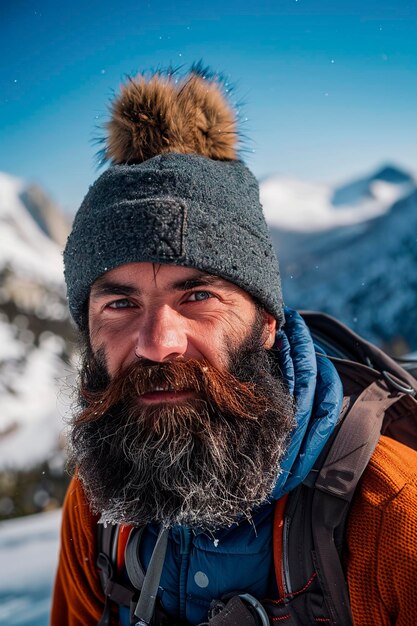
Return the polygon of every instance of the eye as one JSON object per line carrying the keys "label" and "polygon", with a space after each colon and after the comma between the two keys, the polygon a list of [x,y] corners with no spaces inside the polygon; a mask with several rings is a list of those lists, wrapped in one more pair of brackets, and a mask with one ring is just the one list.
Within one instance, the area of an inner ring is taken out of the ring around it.
{"label": "eye", "polygon": [[107,308],[116,309],[120,309],[129,308],[133,306],[133,305],[128,299],[124,298],[122,299],[116,300],[112,302],[110,302],[107,306]]}
{"label": "eye", "polygon": [[191,293],[187,301],[192,302],[198,302],[207,300],[213,297],[213,296],[210,292],[206,291],[196,291],[192,293]]}

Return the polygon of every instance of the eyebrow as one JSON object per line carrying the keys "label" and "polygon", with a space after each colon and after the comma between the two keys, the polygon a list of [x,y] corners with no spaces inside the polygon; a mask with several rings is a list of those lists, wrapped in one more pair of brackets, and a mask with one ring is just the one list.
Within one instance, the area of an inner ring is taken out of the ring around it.
{"label": "eyebrow", "polygon": [[177,291],[186,291],[193,288],[203,286],[225,286],[225,281],[221,278],[214,275],[209,274],[205,274],[199,273],[200,274],[183,279],[174,282],[170,284],[168,288]]}
{"label": "eyebrow", "polygon": [[115,281],[109,280],[105,280],[98,282],[92,286],[91,291],[91,297],[97,297],[109,295],[120,295],[122,296],[137,295],[141,292],[137,288],[131,285],[127,284],[123,284]]}
{"label": "eyebrow", "polygon": [[[165,291],[186,291],[197,287],[208,286],[212,286],[227,287],[231,290],[237,289],[233,283],[228,283],[223,279],[217,276],[210,274],[199,273],[191,276],[185,279],[181,279],[167,284]],[[113,295],[128,296],[134,295],[139,296],[143,291],[137,287],[127,283],[125,284],[112,280],[103,278],[102,280],[98,280],[96,284],[92,286],[91,293],[91,297],[97,297]]]}

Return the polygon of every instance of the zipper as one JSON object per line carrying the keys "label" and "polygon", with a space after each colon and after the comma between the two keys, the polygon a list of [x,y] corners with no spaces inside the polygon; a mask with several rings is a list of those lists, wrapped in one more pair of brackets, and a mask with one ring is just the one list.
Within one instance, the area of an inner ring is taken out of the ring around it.
{"label": "zipper", "polygon": [[191,551],[192,537],[190,528],[179,526],[180,538],[180,566],[179,589],[179,605],[180,619],[186,620],[186,608],[187,586],[187,581],[189,565]]}
{"label": "zipper", "polygon": [[292,594],[292,590],[291,586],[290,575],[289,559],[288,542],[289,535],[290,521],[288,517],[285,517],[284,520],[282,542],[282,571],[283,575],[282,579],[285,595],[288,596]]}

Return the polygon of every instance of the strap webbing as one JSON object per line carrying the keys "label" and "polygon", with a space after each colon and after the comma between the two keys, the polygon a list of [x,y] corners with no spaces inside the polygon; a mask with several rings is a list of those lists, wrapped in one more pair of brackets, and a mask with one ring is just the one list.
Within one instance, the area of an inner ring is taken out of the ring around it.
{"label": "strap webbing", "polygon": [[113,577],[113,569],[114,563],[112,559],[113,545],[117,540],[118,527],[113,525],[105,525],[98,523],[97,527],[99,552],[97,558],[97,565],[102,586],[105,596],[105,602],[100,620],[97,626],[109,626],[111,618],[110,602],[111,600],[107,591],[108,586]]}
{"label": "strap webbing", "polygon": [[166,528],[161,528],[144,579],[138,602],[135,609],[134,614],[138,619],[137,625],[149,625],[153,615],[161,576],[167,548],[169,530]]}
{"label": "strap webbing", "polygon": [[131,582],[135,589],[141,592],[145,576],[145,573],[141,565],[139,549],[143,533],[145,527],[143,526],[131,530],[125,550],[124,562],[130,582]]}

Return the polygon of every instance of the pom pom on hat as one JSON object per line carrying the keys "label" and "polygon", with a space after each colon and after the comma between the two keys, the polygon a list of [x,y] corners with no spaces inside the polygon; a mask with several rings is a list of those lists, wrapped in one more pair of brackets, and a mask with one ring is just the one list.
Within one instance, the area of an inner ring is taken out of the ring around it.
{"label": "pom pom on hat", "polygon": [[235,114],[225,95],[221,77],[205,72],[200,65],[192,66],[189,74],[180,78],[173,72],[155,74],[149,78],[142,74],[130,79],[121,87],[120,94],[111,104],[111,120],[106,124],[107,134],[104,152],[104,161],[110,160],[112,164],[138,164],[158,155],[170,153],[195,154],[217,160],[237,160],[237,135]]}

